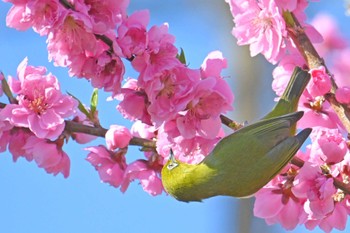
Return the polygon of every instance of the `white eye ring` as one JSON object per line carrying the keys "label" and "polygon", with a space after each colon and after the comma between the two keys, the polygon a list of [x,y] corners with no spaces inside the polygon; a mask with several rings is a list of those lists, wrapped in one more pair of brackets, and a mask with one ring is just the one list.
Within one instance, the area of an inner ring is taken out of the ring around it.
{"label": "white eye ring", "polygon": [[168,164],[167,167],[168,170],[171,170],[178,166],[179,164],[175,162],[172,162]]}

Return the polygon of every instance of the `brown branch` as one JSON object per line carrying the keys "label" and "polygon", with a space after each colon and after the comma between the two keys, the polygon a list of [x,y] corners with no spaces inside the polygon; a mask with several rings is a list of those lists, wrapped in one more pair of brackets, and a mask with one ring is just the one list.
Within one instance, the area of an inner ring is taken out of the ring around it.
{"label": "brown branch", "polygon": [[[331,94],[334,94],[338,87],[337,86],[333,77],[327,68],[323,60],[317,52],[310,40],[306,34],[303,28],[293,13],[288,12],[284,12],[284,17],[286,22],[288,34],[295,44],[300,53],[304,58],[307,64],[310,69],[317,68],[320,66],[324,66],[331,78],[332,86],[331,90]],[[350,132],[350,110],[348,107],[341,104],[337,102],[335,98],[330,98],[330,96],[333,97],[333,95],[327,95],[325,97],[332,107],[338,116],[340,120],[346,129],[349,134]]]}
{"label": "brown branch", "polygon": [[112,51],[113,49],[113,41],[109,38],[107,36],[98,34],[94,34],[96,38],[102,41],[109,46]]}
{"label": "brown branch", "polygon": [[323,58],[320,57],[315,48],[306,34],[303,28],[293,13],[289,13],[291,14],[289,15],[292,19],[293,20],[286,21],[287,25],[287,29],[289,37],[292,39],[300,53],[304,58],[308,65],[309,69],[317,68],[320,66],[325,66],[326,68]]}
{"label": "brown branch", "polygon": [[[104,138],[107,131],[108,130],[102,127],[96,127],[82,124],[77,122],[71,121],[65,121],[65,131],[69,133],[69,134],[76,133],[82,133],[96,136]],[[156,145],[155,141],[154,141],[147,139],[136,137],[134,137],[130,140],[129,145],[131,145],[142,146],[140,147],[155,149]]]}
{"label": "brown branch", "polygon": [[349,123],[350,116],[350,112],[349,108],[345,105],[343,105],[336,101],[335,94],[331,93],[327,93],[325,96],[325,98],[331,105],[333,109],[338,116],[340,120],[343,124],[348,133],[350,133],[350,121]]}
{"label": "brown branch", "polygon": [[243,127],[244,125],[244,124],[236,122],[237,121],[234,121],[227,117],[223,115],[220,115],[220,117],[222,124],[223,124],[232,129],[236,131],[237,130]]}
{"label": "brown branch", "polygon": [[101,137],[105,137],[105,135],[107,131],[108,130],[102,127],[96,127],[82,124],[77,122],[65,120],[65,131],[71,133],[82,133],[96,136]]}

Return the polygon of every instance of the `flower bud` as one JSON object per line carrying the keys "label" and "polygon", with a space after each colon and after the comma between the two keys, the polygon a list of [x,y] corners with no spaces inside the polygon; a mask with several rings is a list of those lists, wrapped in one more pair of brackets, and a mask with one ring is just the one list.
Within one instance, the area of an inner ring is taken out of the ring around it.
{"label": "flower bud", "polygon": [[132,137],[131,133],[130,132],[126,127],[117,125],[111,125],[110,128],[105,135],[105,136],[107,147],[110,150],[114,150],[118,148],[122,148],[127,147]]}

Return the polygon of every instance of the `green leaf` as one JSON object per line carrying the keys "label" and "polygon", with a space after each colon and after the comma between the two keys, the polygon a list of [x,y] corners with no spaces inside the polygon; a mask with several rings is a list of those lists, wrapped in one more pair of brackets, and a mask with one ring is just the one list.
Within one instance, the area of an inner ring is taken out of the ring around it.
{"label": "green leaf", "polygon": [[286,23],[289,27],[293,27],[295,26],[295,22],[293,17],[291,13],[292,12],[290,12],[286,10],[287,11],[283,11],[283,17]]}
{"label": "green leaf", "polygon": [[[10,101],[12,104],[12,101],[15,101],[15,99],[13,95],[5,78],[1,81],[2,89],[3,91]],[[0,75],[4,77],[3,73],[1,72],[0,71]]]}
{"label": "green leaf", "polygon": [[98,100],[98,89],[96,88],[95,87],[91,97],[90,104],[91,115],[94,116],[94,114],[97,108]]}
{"label": "green leaf", "polygon": [[86,115],[87,118],[90,119],[90,114],[88,110],[87,110],[83,104],[78,98],[71,94],[72,93],[67,92],[69,95],[78,101],[79,105],[78,104],[78,109],[85,115]]}
{"label": "green leaf", "polygon": [[186,60],[184,50],[181,48],[180,54],[176,54],[178,55],[176,56],[179,61],[183,64],[186,65]]}

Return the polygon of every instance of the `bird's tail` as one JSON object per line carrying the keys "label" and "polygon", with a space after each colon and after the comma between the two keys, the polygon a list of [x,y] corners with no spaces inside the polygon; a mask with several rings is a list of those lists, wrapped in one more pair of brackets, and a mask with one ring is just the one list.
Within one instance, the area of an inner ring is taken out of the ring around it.
{"label": "bird's tail", "polygon": [[306,128],[304,129],[295,136],[300,143],[300,147],[308,137],[312,131],[312,129],[310,128]]}
{"label": "bird's tail", "polygon": [[265,116],[264,119],[266,119],[283,115],[294,112],[297,110],[298,103],[301,96],[304,90],[310,79],[310,75],[307,71],[303,70],[299,67],[296,67],[293,72],[293,73],[285,90],[278,102],[270,113]]}

